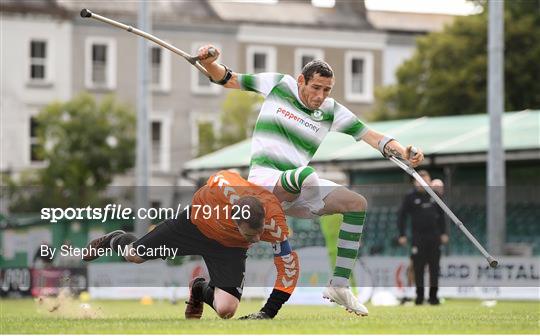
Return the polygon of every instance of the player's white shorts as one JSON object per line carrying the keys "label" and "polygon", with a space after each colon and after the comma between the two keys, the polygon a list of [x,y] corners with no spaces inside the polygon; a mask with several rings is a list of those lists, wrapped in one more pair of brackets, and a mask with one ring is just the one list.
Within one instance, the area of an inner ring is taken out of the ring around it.
{"label": "player's white shorts", "polygon": [[[248,180],[250,182],[265,188],[272,193],[283,172],[279,170],[265,167],[252,167],[249,173]],[[281,202],[286,215],[301,218],[313,218],[314,216],[309,210],[307,200],[300,194],[297,199],[291,202]],[[319,179],[320,193],[322,200],[331,192],[341,185],[326,179]]]}

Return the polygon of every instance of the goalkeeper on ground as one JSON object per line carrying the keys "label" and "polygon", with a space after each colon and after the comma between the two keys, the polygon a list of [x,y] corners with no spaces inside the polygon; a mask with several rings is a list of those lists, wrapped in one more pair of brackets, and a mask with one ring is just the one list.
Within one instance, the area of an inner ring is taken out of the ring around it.
{"label": "goalkeeper on ground", "polygon": [[[296,285],[299,275],[299,262],[296,253],[292,251],[288,241],[288,228],[285,216],[279,201],[272,193],[243,179],[239,174],[229,171],[221,171],[207,179],[207,184],[195,193],[189,210],[185,210],[178,219],[166,220],[140,239],[129,233],[119,230],[111,232],[90,242],[87,248],[90,252],[109,247],[116,251],[131,251],[123,257],[129,262],[142,263],[148,260],[167,257],[156,255],[138,255],[136,252],[164,246],[177,249],[180,255],[201,255],[209,271],[210,281],[198,277],[190,282],[190,294],[185,313],[186,318],[197,319],[201,317],[205,303],[212,307],[221,318],[231,318],[235,313],[242,295],[244,281],[247,250],[251,244],[260,241],[266,241],[273,244],[274,258],[277,274],[274,289],[261,311],[245,317],[255,319],[273,318],[284,303],[288,300]],[[87,255],[82,258],[87,261],[96,259],[98,255]]]}

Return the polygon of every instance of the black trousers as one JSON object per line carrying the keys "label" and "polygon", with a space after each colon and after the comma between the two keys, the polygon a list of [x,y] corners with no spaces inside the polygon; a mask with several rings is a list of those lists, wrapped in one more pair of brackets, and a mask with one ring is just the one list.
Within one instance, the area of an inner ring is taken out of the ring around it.
{"label": "black trousers", "polygon": [[[187,215],[186,209],[181,215],[179,219],[171,219],[163,221],[154,229],[133,243],[133,247],[136,248],[141,245],[146,248],[158,248],[161,246],[172,248],[178,248],[179,254],[183,256],[194,255],[202,256],[209,272],[210,278],[210,287],[217,287],[234,296],[240,300],[243,288],[245,272],[245,266],[247,255],[247,249],[241,248],[223,246],[218,242],[207,237],[193,224]],[[144,259],[148,260],[161,258],[166,260],[166,256],[161,256],[157,255],[151,256],[139,255]]]}
{"label": "black trousers", "polygon": [[429,267],[429,276],[430,282],[429,301],[437,301],[438,284],[438,280],[440,272],[440,259],[441,253],[440,246],[440,241],[436,240],[425,241],[415,242],[412,247],[412,258],[415,277],[416,291],[417,297],[416,301],[419,303],[423,302],[424,298],[424,273],[426,265]]}

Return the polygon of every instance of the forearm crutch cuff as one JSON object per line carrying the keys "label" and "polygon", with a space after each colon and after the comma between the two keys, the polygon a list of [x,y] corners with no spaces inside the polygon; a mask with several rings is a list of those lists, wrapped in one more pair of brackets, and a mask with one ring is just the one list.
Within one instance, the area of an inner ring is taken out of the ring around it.
{"label": "forearm crutch cuff", "polygon": [[388,157],[385,152],[385,148],[388,143],[393,140],[395,140],[395,138],[390,135],[384,135],[384,136],[378,143],[378,148],[381,153],[384,157]]}
{"label": "forearm crutch cuff", "polygon": [[211,81],[212,82],[219,85],[224,85],[231,79],[232,75],[232,70],[227,67],[226,65],[222,64],[221,64],[225,69],[225,73],[222,79],[218,81],[216,81],[212,79],[210,79]]}

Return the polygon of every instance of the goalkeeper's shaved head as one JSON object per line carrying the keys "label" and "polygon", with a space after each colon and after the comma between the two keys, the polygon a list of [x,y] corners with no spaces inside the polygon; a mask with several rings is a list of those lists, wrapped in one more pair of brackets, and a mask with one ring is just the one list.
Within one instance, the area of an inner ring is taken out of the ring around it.
{"label": "goalkeeper's shaved head", "polygon": [[[263,206],[260,200],[255,197],[251,196],[246,196],[240,198],[235,204],[240,207],[239,220],[236,221],[239,223],[244,222],[248,224],[251,229],[257,230],[261,229],[264,225],[265,211]],[[245,209],[246,211],[241,211]]]}
{"label": "goalkeeper's shaved head", "polygon": [[261,201],[254,197],[250,196],[239,198],[235,205],[240,207],[239,217],[236,221],[239,231],[246,241],[250,243],[257,243],[261,239],[264,229],[265,210]]}

